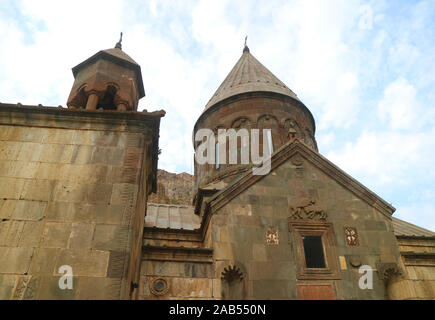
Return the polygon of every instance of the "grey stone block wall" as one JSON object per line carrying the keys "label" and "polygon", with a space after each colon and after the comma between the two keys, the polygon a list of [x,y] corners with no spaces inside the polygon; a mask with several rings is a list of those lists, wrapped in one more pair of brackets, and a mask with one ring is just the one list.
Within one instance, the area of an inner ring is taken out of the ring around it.
{"label": "grey stone block wall", "polygon": [[[247,290],[245,299],[298,299],[297,284],[333,284],[335,299],[386,299],[386,286],[380,278],[376,269],[377,263],[398,261],[399,254],[397,242],[392,230],[391,220],[386,216],[369,205],[331,177],[327,175],[308,161],[304,161],[302,167],[297,168],[288,161],[250,187],[213,215],[210,227],[216,267],[215,274],[215,281],[220,281],[222,269],[226,266],[236,265],[246,271],[245,278]],[[340,279],[300,279],[297,270],[299,265],[304,263],[294,250],[299,244],[295,243],[289,228],[290,207],[300,198],[313,198],[327,213],[326,222],[332,223],[334,232],[334,251]],[[351,265],[350,260],[373,267],[373,289],[361,290],[358,284],[361,275],[358,268]],[[346,243],[344,227],[353,227],[357,229],[359,240],[359,246],[351,246]],[[268,244],[266,240],[266,232],[271,227],[278,231],[279,244]]]}

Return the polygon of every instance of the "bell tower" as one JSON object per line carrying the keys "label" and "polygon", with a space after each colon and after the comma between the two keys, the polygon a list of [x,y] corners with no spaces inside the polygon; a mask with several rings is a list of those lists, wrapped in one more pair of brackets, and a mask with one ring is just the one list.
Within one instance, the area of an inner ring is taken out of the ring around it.
{"label": "bell tower", "polygon": [[114,48],[100,51],[94,55],[73,68],[72,70],[75,80],[67,102],[67,106],[72,109],[78,109],[83,108],[89,111],[103,110],[124,111],[136,111],[138,106],[138,101],[145,96],[140,66],[129,56],[122,49],[122,32],[120,39]]}

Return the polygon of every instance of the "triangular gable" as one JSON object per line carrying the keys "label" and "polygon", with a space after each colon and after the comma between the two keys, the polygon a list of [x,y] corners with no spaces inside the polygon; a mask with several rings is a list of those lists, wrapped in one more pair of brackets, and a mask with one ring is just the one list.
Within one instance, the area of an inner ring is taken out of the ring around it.
{"label": "triangular gable", "polygon": [[271,163],[270,172],[266,175],[253,175],[252,170],[250,170],[245,174],[240,177],[206,201],[205,208],[201,214],[204,218],[210,213],[215,212],[226,205],[230,201],[247,189],[262,179],[288,160],[297,154],[299,154],[317,168],[323,172],[345,188],[390,219],[395,210],[395,208],[359,182],[346,173],[320,154],[313,150],[297,138],[288,142],[275,152],[269,160]]}

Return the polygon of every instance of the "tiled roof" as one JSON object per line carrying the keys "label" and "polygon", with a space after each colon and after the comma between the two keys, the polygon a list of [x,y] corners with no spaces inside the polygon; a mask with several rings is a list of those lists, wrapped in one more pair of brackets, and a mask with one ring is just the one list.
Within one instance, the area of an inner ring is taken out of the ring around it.
{"label": "tiled roof", "polygon": [[435,232],[425,229],[404,221],[396,218],[392,219],[393,224],[394,232],[396,236],[400,236],[429,237],[435,237]]}
{"label": "tiled roof", "polygon": [[102,50],[105,52],[118,58],[129,62],[133,64],[138,65],[132,58],[119,48],[109,48],[111,49]]}
{"label": "tiled roof", "polygon": [[264,91],[278,93],[289,96],[297,100],[299,100],[294,92],[291,90],[281,81],[274,75],[252,55],[246,47],[242,55],[236,64],[212,97],[206,105],[205,110],[206,110],[218,102],[235,95],[247,92]]}
{"label": "tiled roof", "polygon": [[189,230],[200,229],[200,217],[194,214],[194,207],[185,205],[173,205],[163,204],[147,203],[147,213],[145,219],[145,227],[149,227],[166,228],[180,230],[180,229]]}

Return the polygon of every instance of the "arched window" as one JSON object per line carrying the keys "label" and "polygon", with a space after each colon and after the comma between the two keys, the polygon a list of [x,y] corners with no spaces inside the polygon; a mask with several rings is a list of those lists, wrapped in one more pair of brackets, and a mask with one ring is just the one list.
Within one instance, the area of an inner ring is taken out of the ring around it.
{"label": "arched window", "polygon": [[116,94],[117,90],[117,88],[116,87],[112,85],[108,85],[105,93],[102,99],[98,102],[97,109],[102,108],[105,110],[115,110],[117,109],[114,103],[114,98]]}

